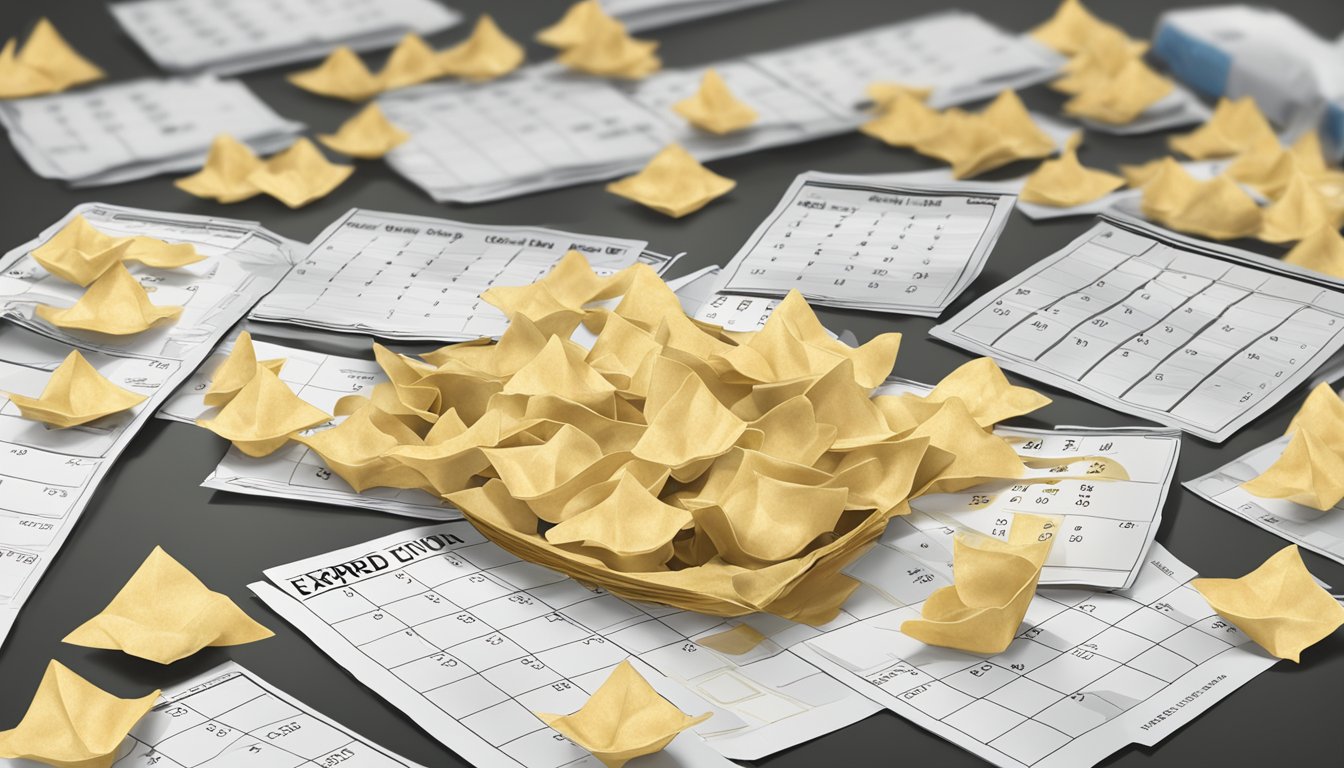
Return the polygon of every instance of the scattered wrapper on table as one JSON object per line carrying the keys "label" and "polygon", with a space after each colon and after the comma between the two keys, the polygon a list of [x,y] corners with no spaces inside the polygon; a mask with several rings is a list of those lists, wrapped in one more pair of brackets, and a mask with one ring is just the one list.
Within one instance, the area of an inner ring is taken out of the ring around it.
{"label": "scattered wrapper on table", "polygon": [[39,304],[35,310],[37,316],[57,327],[120,336],[140,333],[165,320],[176,320],[184,309],[179,306],[160,306],[151,302],[145,289],[120,261],[110,267],[89,286],[73,306],[62,308]]}
{"label": "scattered wrapper on table", "polygon": [[191,243],[168,243],[159,239],[141,236],[117,238],[104,234],[91,225],[82,214],[78,214],[48,240],[31,252],[32,258],[49,272],[73,284],[85,287],[104,274],[117,262],[135,261],[157,269],[174,269],[204,260]]}
{"label": "scattered wrapper on table", "polygon": [[1050,518],[1020,513],[1015,516],[1006,542],[981,534],[962,532],[954,541],[954,583],[933,593],[923,604],[921,619],[903,622],[901,632],[925,643],[974,653],[997,654],[1007,649],[1016,635],[1034,595],[1041,571],[1057,532],[1057,522]]}
{"label": "scattered wrapper on table", "polygon": [[1292,436],[1283,453],[1264,473],[1242,484],[1246,491],[1260,498],[1281,498],[1322,511],[1330,510],[1344,498],[1344,404],[1328,383],[1320,383],[1308,396],[1284,434]]}
{"label": "scattered wrapper on table", "polygon": [[86,647],[119,651],[163,664],[169,664],[192,655],[204,648],[247,644],[272,637],[273,633],[253,620],[225,595],[210,590],[193,574],[160,547],[156,547],[106,607],[63,639],[65,643]]}
{"label": "scattered wrapper on table", "polygon": [[680,733],[708,719],[712,713],[690,716],[659,695],[627,660],[617,665],[610,675],[579,710],[569,715],[536,713],[538,718],[574,743],[590,752],[607,768],[620,768],[632,759],[661,751]]}
{"label": "scattered wrapper on table", "polygon": [[680,145],[672,144],[660,150],[639,173],[607,184],[607,191],[641,204],[674,218],[680,218],[701,209],[710,202],[730,192],[736,185],[735,181],[714,173],[706,168]]}
{"label": "scattered wrapper on table", "polygon": [[181,190],[197,197],[212,199],[224,204],[240,202],[259,194],[261,190],[250,179],[252,174],[263,166],[264,162],[247,145],[228,135],[220,134],[213,140],[203,167],[194,174],[174,180],[174,185]]}
{"label": "scattered wrapper on table", "polygon": [[1059,158],[1044,161],[1026,180],[1018,197],[1025,202],[1058,207],[1072,207],[1097,200],[1125,185],[1125,179],[1107,172],[1085,167],[1077,159],[1077,146],[1082,134],[1074,134]]}
{"label": "scattered wrapper on table", "polygon": [[1190,133],[1172,137],[1168,143],[1173,150],[1196,160],[1233,156],[1253,148],[1266,139],[1278,140],[1273,129],[1252,98],[1244,97],[1238,100],[1220,99],[1212,115],[1205,124]]}
{"label": "scattered wrapper on table", "polygon": [[1272,556],[1256,569],[1240,578],[1196,578],[1191,583],[1218,613],[1275,657],[1299,662],[1301,652],[1333,633],[1344,623],[1344,607],[1318,584],[1307,569],[1296,545],[1289,545]]}
{"label": "scattered wrapper on table", "polygon": [[1336,228],[1329,226],[1323,226],[1299,241],[1282,259],[1286,263],[1315,271],[1339,279],[1344,279],[1344,238]]}
{"label": "scattered wrapper on table", "polygon": [[283,446],[296,433],[327,422],[331,416],[300,399],[268,366],[259,363],[254,366],[253,377],[235,393],[213,418],[197,420],[197,424],[231,441],[241,452],[254,457],[266,456]]}
{"label": "scattered wrapper on table", "polygon": [[0,51],[0,99],[15,99],[60,92],[75,86],[103,79],[106,75],[101,69],[77,53],[45,17],[38,21],[21,49],[14,38],[8,39]]}
{"label": "scattered wrapper on table", "polygon": [[377,104],[370,104],[340,126],[336,133],[319,135],[318,140],[329,148],[348,156],[363,159],[374,159],[381,158],[394,148],[408,140],[410,136],[390,122]]}
{"label": "scattered wrapper on table", "polygon": [[0,732],[0,758],[32,760],[61,768],[110,768],[125,737],[135,725],[158,701],[159,690],[139,699],[122,699],[107,693],[84,679],[57,661],[51,660],[22,720],[11,730]]}
{"label": "scattered wrapper on table", "polygon": [[517,69],[525,60],[525,49],[501,30],[490,15],[482,14],[468,39],[437,54],[441,74],[479,81],[485,81],[501,77]]}
{"label": "scattered wrapper on table", "polygon": [[132,408],[145,400],[146,396],[123,389],[101,375],[83,356],[79,350],[72,350],[62,363],[52,373],[39,397],[33,398],[6,392],[7,397],[19,410],[22,417],[44,423],[57,428],[67,428],[81,425]]}
{"label": "scattered wrapper on table", "polygon": [[366,101],[384,90],[382,80],[370,71],[358,54],[346,46],[341,46],[332,51],[323,62],[314,68],[292,73],[286,76],[290,83],[302,89],[319,95],[356,102]]}
{"label": "scattered wrapper on table", "polygon": [[740,100],[733,94],[717,71],[710,69],[705,72],[697,93],[673,105],[673,109],[695,127],[717,135],[724,135],[745,129],[757,121],[758,113],[751,106]]}
{"label": "scattered wrapper on table", "polygon": [[250,332],[244,330],[240,332],[228,357],[214,370],[209,387],[203,396],[203,403],[209,407],[224,407],[255,377],[257,364],[262,365],[278,376],[285,362],[281,359],[258,361]]}
{"label": "scattered wrapper on table", "polygon": [[326,196],[347,180],[354,170],[354,166],[331,163],[308,138],[300,138],[289,148],[269,158],[249,174],[248,181],[258,189],[280,201],[292,209],[300,208]]}

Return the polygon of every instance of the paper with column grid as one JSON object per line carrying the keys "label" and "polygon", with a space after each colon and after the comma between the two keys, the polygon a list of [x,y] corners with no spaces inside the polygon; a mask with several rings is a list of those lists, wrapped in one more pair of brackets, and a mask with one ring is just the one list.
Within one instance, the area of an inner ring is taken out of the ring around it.
{"label": "paper with column grid", "polygon": [[[254,593],[349,671],[473,765],[543,768],[597,764],[534,718],[530,711],[567,712],[576,711],[616,664],[632,655],[645,665],[654,687],[687,712],[714,711],[714,717],[677,741],[703,745],[701,736],[722,755],[752,760],[837,730],[873,713],[878,708],[795,656],[788,647],[822,631],[765,615],[729,620],[670,608],[624,601],[600,590],[591,591],[563,575],[513,557],[463,522],[410,530],[266,571],[268,582],[253,584]],[[696,641],[747,622],[768,638],[745,655],[731,656]],[[893,602],[862,586],[835,625],[893,608]],[[693,761],[646,765],[702,765]]]}
{"label": "paper with column grid", "polygon": [[595,270],[610,273],[642,260],[661,272],[673,259],[645,251],[645,241],[583,235],[542,228],[480,225],[419,216],[353,209],[339,218],[314,240],[307,253],[280,285],[252,310],[252,320],[288,323],[334,331],[367,334],[391,339],[457,341],[499,336],[508,325],[503,313],[478,297],[492,285],[527,285],[545,276],[569,250],[580,250]]}
{"label": "paper with column grid", "polygon": [[1004,653],[990,656],[925,645],[899,632],[902,622],[921,616],[918,604],[856,622],[801,645],[795,651],[839,680],[897,714],[1002,768],[1086,768],[1132,742],[1151,747],[1278,661],[1217,615],[1188,582],[1197,574],[1155,543],[1134,586],[1116,593],[1044,588],[1034,597],[1018,636]]}
{"label": "paper with column grid", "polygon": [[[70,429],[53,429],[22,417],[12,402],[0,393],[0,642],[81,516],[104,476],[152,413],[207,355],[252,303],[272,288],[290,267],[293,251],[299,246],[249,222],[91,204],[81,205],[33,240],[16,247],[0,259],[0,333],[0,391],[38,396],[52,372],[75,347],[104,376],[119,386],[149,398],[131,409]],[[175,321],[127,338],[59,330],[33,315],[35,304],[70,306],[82,295],[83,289],[51,275],[29,255],[79,213],[97,229],[112,236],[140,235],[193,244],[205,260],[170,271],[130,264],[131,274],[150,291],[156,304],[183,306],[182,315]]]}
{"label": "paper with column grid", "polygon": [[[422,768],[419,764],[389,752],[285,694],[237,663],[228,662],[162,691],[160,701],[137,723],[115,753],[114,768],[137,768],[195,766],[221,766],[255,768],[317,766],[323,768]],[[26,761],[0,759],[1,766],[35,765]]]}
{"label": "paper with column grid", "polygon": [[1137,220],[1107,217],[1072,243],[995,289],[929,332],[936,338],[996,359],[1001,365],[1118,410],[1182,429],[1219,443],[1301,385],[1344,344],[1344,283],[1282,265],[1273,259],[1179,236]]}

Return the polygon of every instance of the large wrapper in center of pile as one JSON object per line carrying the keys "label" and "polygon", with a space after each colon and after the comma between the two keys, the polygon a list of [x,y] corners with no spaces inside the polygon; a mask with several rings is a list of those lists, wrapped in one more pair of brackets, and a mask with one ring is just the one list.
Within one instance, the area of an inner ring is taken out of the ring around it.
{"label": "large wrapper in center of pile", "polygon": [[893,370],[900,338],[888,333],[854,349],[829,336],[800,294],[785,298],[759,333],[732,333],[691,320],[660,276],[642,264],[607,277],[594,274],[583,257],[572,252],[545,278],[530,286],[491,289],[483,297],[508,315],[511,326],[495,345],[484,340],[448,346],[416,359],[376,349],[389,379],[366,401],[345,402],[336,410],[346,418],[334,428],[299,437],[357,489],[379,485],[422,488],[452,501],[483,534],[511,553],[627,598],[727,616],[763,611],[814,625],[831,620],[858,583],[840,571],[876,541],[892,516],[907,514],[909,498],[1024,474],[1018,454],[990,431],[995,422],[1034,410],[1049,400],[1029,390],[1012,386],[989,359],[973,361],[949,376],[928,396],[872,396]]}

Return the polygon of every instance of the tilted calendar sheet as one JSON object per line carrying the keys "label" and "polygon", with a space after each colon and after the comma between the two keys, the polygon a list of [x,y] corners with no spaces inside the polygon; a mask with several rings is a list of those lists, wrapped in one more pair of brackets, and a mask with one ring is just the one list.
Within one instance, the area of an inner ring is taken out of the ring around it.
{"label": "tilted calendar sheet", "polygon": [[1185,487],[1219,507],[1291,542],[1344,564],[1344,503],[1324,512],[1286,499],[1257,497],[1241,486],[1264,472],[1282,455],[1291,437],[1285,435],[1257,448],[1205,475],[1185,482]]}
{"label": "tilted calendar sheet", "polygon": [[281,117],[240,82],[207,76],[143,79],[97,85],[72,92],[0,102],[0,124],[5,127],[16,150],[38,176],[68,181],[77,186],[109,185],[169,172],[195,170],[204,163],[213,138],[224,132],[264,154],[288,147],[305,126]]}
{"label": "tilted calendar sheet", "polygon": [[458,24],[461,15],[435,0],[134,0],[109,4],[110,11],[122,28],[162,69],[174,72],[208,71],[225,76],[323,56],[339,45],[362,51],[392,46],[407,32],[428,36]]}
{"label": "tilted calendar sheet", "polygon": [[775,3],[781,0],[606,0],[602,4],[604,11],[623,22],[630,31],[634,32],[678,24],[707,17]]}
{"label": "tilted calendar sheet", "polygon": [[[385,94],[378,101],[388,118],[412,136],[386,156],[391,166],[438,201],[479,202],[609,178],[637,170],[668,143],[678,142],[703,161],[810,140],[853,130],[872,114],[864,109],[866,86],[875,81],[899,82],[934,88],[930,103],[941,108],[1050,79],[1063,60],[967,12],[951,11],[829,39],[685,69],[660,71],[636,83],[619,83],[578,76],[552,63],[526,68],[506,79],[485,84],[439,82]],[[717,70],[735,95],[758,111],[760,119],[745,131],[719,137],[694,128],[671,110],[671,105],[696,93],[705,67]]]}
{"label": "tilted calendar sheet", "polygon": [[[252,223],[87,203],[0,259],[0,310],[8,321],[0,325],[0,391],[38,396],[53,371],[75,346],[112,383],[149,398],[132,409],[77,427],[57,430],[21,417],[15,405],[0,394],[0,642],[82,513],[105,473],[151,414],[209,353],[252,303],[274,287],[290,267],[297,245]],[[178,321],[125,338],[62,331],[32,316],[37,302],[67,307],[84,291],[48,273],[27,254],[80,213],[97,229],[112,236],[146,235],[174,242],[191,242],[206,259],[177,270],[155,270],[133,263],[131,273],[150,290],[154,303],[185,307]]]}
{"label": "tilted calendar sheet", "polygon": [[427,217],[351,209],[314,239],[307,253],[285,280],[250,313],[253,320],[288,323],[334,331],[367,334],[390,339],[456,341],[499,336],[508,325],[504,314],[478,297],[491,286],[528,285],[545,276],[569,250],[581,251],[595,270],[610,273],[641,261],[661,272],[673,259],[645,251],[645,241],[576,234],[537,227],[479,225]]}
{"label": "tilted calendar sheet", "polygon": [[[311,766],[353,768],[418,768],[422,766],[383,748],[294,699],[237,663],[228,662],[162,691],[160,700],[135,726],[114,754],[113,768],[176,768],[190,766],[228,766],[232,768],[273,768],[277,766]],[[25,761],[0,759],[0,765],[30,765]]]}
{"label": "tilted calendar sheet", "polygon": [[1057,253],[1047,257],[930,331],[932,336],[998,361],[1001,365],[1112,408],[1184,430],[1219,443],[1261,414],[1305,381],[1344,344],[1344,283],[1282,264],[1273,259],[1184,237],[1133,219],[1108,217]]}
{"label": "tilted calendar sheet", "polygon": [[[713,711],[713,717],[675,741],[664,765],[713,765],[718,752],[739,759],[756,759],[844,727],[877,711],[877,707],[794,655],[787,647],[820,631],[773,617],[749,618],[768,639],[737,658],[698,642],[742,623],[666,607],[628,602],[512,556],[487,540],[466,523],[448,523],[404,532],[266,571],[267,581],[250,586],[256,595],[356,677],[473,765],[539,768],[599,765],[536,719],[532,711],[567,713],[578,709],[618,662],[634,656],[654,687],[690,714]],[[849,601],[858,615],[843,614],[840,623],[864,616],[862,604],[873,600],[888,610],[892,603],[862,588],[863,596]]]}
{"label": "tilted calendar sheet", "polygon": [[[722,293],[780,297],[795,289],[814,304],[936,317],[978,276],[1014,207],[1015,195],[969,184],[940,186],[875,183],[863,177],[810,172],[797,177],[772,213],[764,220],[723,271]],[[722,296],[700,312],[699,319],[716,322],[719,306],[732,305],[735,296]]]}
{"label": "tilted calendar sheet", "polygon": [[1086,768],[1131,743],[1153,746],[1278,661],[1217,615],[1188,581],[1198,575],[1155,543],[1134,586],[1116,593],[1046,588],[1036,593],[1019,634],[1006,651],[993,657],[926,645],[899,632],[902,622],[920,617],[920,605],[901,608],[837,629],[798,647],[795,652],[884,707],[1001,768]]}

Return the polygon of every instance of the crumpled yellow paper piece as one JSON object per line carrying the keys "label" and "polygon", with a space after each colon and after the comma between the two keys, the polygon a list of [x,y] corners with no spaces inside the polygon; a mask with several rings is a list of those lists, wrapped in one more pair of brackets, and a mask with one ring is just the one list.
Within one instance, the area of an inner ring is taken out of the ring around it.
{"label": "crumpled yellow paper piece", "polygon": [[273,633],[253,620],[225,595],[209,590],[198,578],[157,545],[143,563],[102,611],[66,636],[62,642],[85,647],[122,651],[130,655],[166,664],[191,656],[203,648],[246,644],[272,637]]}
{"label": "crumpled yellow paper piece", "polygon": [[1071,95],[1080,94],[1093,87],[1104,86],[1122,72],[1126,65],[1143,54],[1147,47],[1145,43],[1132,40],[1120,29],[1104,24],[1086,37],[1085,45],[1064,64],[1064,75],[1050,83],[1049,87],[1059,92]]}
{"label": "crumpled yellow paper piece", "polygon": [[1172,149],[1196,160],[1232,156],[1251,149],[1267,139],[1276,139],[1274,131],[1252,97],[1247,96],[1237,100],[1220,99],[1212,115],[1202,126],[1187,134],[1171,137],[1168,142]]}
{"label": "crumpled yellow paper piece", "polygon": [[212,407],[222,407],[232,400],[255,376],[258,363],[275,374],[279,374],[285,362],[282,358],[258,362],[250,333],[246,331],[241,331],[228,357],[214,370],[209,387],[203,396],[204,405]]}
{"label": "crumpled yellow paper piece", "polygon": [[704,73],[700,87],[693,96],[673,104],[673,110],[696,127],[717,135],[724,135],[744,129],[755,123],[759,116],[755,109],[735,96],[721,76],[712,67]]}
{"label": "crumpled yellow paper piece", "polygon": [[213,419],[198,419],[195,423],[229,440],[246,455],[256,457],[266,456],[283,446],[295,433],[329,421],[330,416],[302,400],[266,366],[258,364],[254,375],[230,400]]}
{"label": "crumpled yellow paper piece", "polygon": [[1196,578],[1191,583],[1215,611],[1275,657],[1300,662],[1301,652],[1328,636],[1344,624],[1344,607],[1315,581],[1303,562],[1297,545],[1289,545],[1269,558],[1255,570],[1240,578]]}
{"label": "crumpled yellow paper piece", "polygon": [[896,82],[880,82],[869,83],[865,88],[865,94],[872,103],[872,110],[879,114],[885,112],[888,107],[899,99],[907,97],[912,98],[920,102],[925,102],[933,92],[932,88]]}
{"label": "crumpled yellow paper piece", "polygon": [[102,275],[114,264],[120,261],[137,261],[152,268],[173,269],[205,259],[190,243],[171,243],[145,236],[115,238],[94,228],[82,214],[77,214],[64,227],[31,253],[34,260],[53,274],[77,285],[86,286]]}
{"label": "crumpled yellow paper piece", "polygon": [[1008,90],[1002,92],[981,113],[973,114],[957,109],[951,109],[943,113],[937,130],[916,140],[912,146],[917,152],[949,162],[956,178],[968,178],[1019,160],[1044,158],[1056,153],[1056,142],[1038,127],[1016,93]]}
{"label": "crumpled yellow paper piece", "polygon": [[144,401],[146,397],[121,388],[104,377],[76,350],[72,350],[62,363],[52,373],[40,396],[33,398],[7,392],[7,397],[19,410],[23,418],[38,421],[59,428],[73,427],[131,408]]}
{"label": "crumpled yellow paper piece", "polygon": [[525,59],[525,49],[501,30],[489,14],[481,14],[470,37],[461,43],[437,54],[441,74],[479,81],[491,80],[508,74],[518,68]]}
{"label": "crumpled yellow paper piece", "polygon": [[159,306],[151,302],[146,291],[119,261],[114,264],[92,283],[73,306],[63,309],[47,305],[38,305],[35,310],[37,316],[55,326],[68,329],[89,331],[111,335],[132,335],[146,330],[163,320],[179,318],[184,308],[178,306]]}
{"label": "crumpled yellow paper piece", "polygon": [[0,732],[0,758],[31,760],[62,768],[110,768],[117,756],[118,749],[132,728],[156,703],[161,693],[157,690],[139,699],[123,699],[107,693],[55,660],[51,660],[22,720],[13,729]]}
{"label": "crumpled yellow paper piece", "polygon": [[366,101],[383,90],[383,81],[373,74],[358,55],[351,49],[345,46],[339,46],[317,67],[286,75],[289,82],[302,89],[319,95],[356,102]]}
{"label": "crumpled yellow paper piece", "polygon": [[[1238,184],[1225,176],[1219,176],[1205,182],[1199,183],[1190,191],[1190,196],[1183,206],[1158,221],[1164,225],[1179,231],[1213,239],[1222,240],[1256,236],[1261,230],[1263,216],[1261,207]],[[1145,187],[1145,201],[1148,196],[1149,185]]]}
{"label": "crumpled yellow paper piece", "polygon": [[617,665],[609,677],[577,712],[567,715],[535,713],[541,720],[574,743],[590,752],[608,768],[620,768],[632,759],[661,751],[680,733],[708,719],[712,713],[691,717],[659,695],[627,660]]}
{"label": "crumpled yellow paper piece", "polygon": [[220,134],[213,140],[204,165],[197,173],[174,180],[174,185],[181,190],[197,197],[212,199],[224,204],[239,203],[262,192],[250,179],[251,174],[263,166],[264,162],[245,144],[226,134]]}
{"label": "crumpled yellow paper piece", "polygon": [[923,604],[921,619],[903,622],[901,632],[927,644],[952,648],[973,653],[996,654],[1005,651],[1012,642],[1032,600],[1041,571],[1054,539],[1056,523],[1049,518],[1019,513],[1014,518],[1007,542],[976,534],[960,533],[954,541],[954,583],[933,593]]}
{"label": "crumpled yellow paper piece", "polygon": [[597,0],[582,0],[570,6],[560,20],[538,32],[535,37],[537,41],[547,46],[563,50],[575,47],[592,39],[605,29],[621,23],[606,13]]}
{"label": "crumpled yellow paper piece", "polygon": [[898,90],[878,103],[878,115],[861,125],[860,131],[891,146],[902,147],[915,147],[941,129],[943,117],[941,113],[927,106],[917,93]]}
{"label": "crumpled yellow paper piece", "polygon": [[1164,222],[1186,208],[1196,195],[1200,185],[1174,158],[1165,157],[1159,160],[1141,167],[1130,170],[1131,178],[1130,183],[1133,187],[1137,181],[1143,192],[1140,205],[1141,211],[1147,218],[1159,222]]}
{"label": "crumpled yellow paper piece", "polygon": [[636,475],[623,471],[618,474],[615,487],[609,496],[592,507],[567,518],[548,530],[545,535],[548,541],[563,546],[576,546],[578,552],[598,558],[622,570],[635,572],[662,568],[673,557],[673,537],[693,524],[691,514],[683,509],[664,503],[647,490]]}
{"label": "crumpled yellow paper piece", "polygon": [[592,35],[576,45],[563,49],[556,59],[563,65],[576,71],[601,77],[635,80],[644,78],[661,68],[661,59],[655,54],[659,42],[633,38],[618,21],[595,27]]}
{"label": "crumpled yellow paper piece", "polygon": [[1245,490],[1261,498],[1282,498],[1323,511],[1330,510],[1344,498],[1344,403],[1328,383],[1321,383],[1313,389],[1285,431],[1291,438],[1282,455],[1263,473],[1242,485]]}
{"label": "crumpled yellow paper piece", "polygon": [[411,136],[390,122],[377,104],[370,104],[340,126],[335,134],[320,134],[318,138],[325,146],[348,156],[364,159],[374,159],[381,158],[394,148],[408,140]]}
{"label": "crumpled yellow paper piece", "polygon": [[1344,456],[1344,403],[1329,383],[1322,382],[1312,389],[1285,431],[1284,435],[1290,435],[1299,430],[1308,430],[1316,433],[1330,449]]}
{"label": "crumpled yellow paper piece", "polygon": [[106,76],[104,71],[78,54],[60,34],[48,19],[41,18],[20,50],[15,39],[8,39],[0,53],[0,99],[14,99],[59,92],[74,86],[102,79]]}
{"label": "crumpled yellow paper piece", "polygon": [[1325,227],[1337,229],[1339,225],[1339,214],[1331,209],[1325,198],[1317,190],[1305,173],[1296,172],[1278,198],[1263,211],[1261,227],[1256,236],[1261,240],[1278,243],[1298,241]]}
{"label": "crumpled yellow paper piece", "polygon": [[736,186],[736,182],[714,173],[703,166],[688,152],[678,144],[671,144],[656,154],[641,171],[633,175],[608,184],[607,191],[641,204],[674,218],[679,218],[699,210],[711,201],[728,193]]}
{"label": "crumpled yellow paper piece", "polygon": [[1063,0],[1051,18],[1031,30],[1029,34],[1038,42],[1063,54],[1070,56],[1084,52],[1095,38],[1118,32],[1117,28],[1093,15],[1079,0]]}
{"label": "crumpled yellow paper piece", "polygon": [[1331,226],[1322,226],[1299,241],[1282,259],[1286,263],[1318,272],[1334,277],[1344,279],[1344,238],[1337,229]]}
{"label": "crumpled yellow paper piece", "polygon": [[336,427],[298,435],[294,439],[312,450],[358,492],[375,487],[414,487],[425,484],[422,478],[414,469],[385,455],[398,446],[421,444],[421,438],[401,420],[369,403],[348,415]]}
{"label": "crumpled yellow paper piece", "polygon": [[1058,159],[1046,160],[1027,178],[1019,195],[1019,199],[1025,202],[1056,207],[1072,207],[1097,200],[1125,185],[1123,178],[1107,172],[1085,167],[1078,161],[1076,143],[1072,140]]}
{"label": "crumpled yellow paper piece", "polygon": [[331,163],[308,138],[300,138],[289,148],[267,159],[264,163],[249,174],[247,180],[261,191],[279,200],[291,209],[297,209],[326,196],[347,180],[354,170],[354,166]]}
{"label": "crumpled yellow paper piece", "polygon": [[1102,82],[1092,83],[1063,104],[1065,114],[1113,125],[1123,125],[1132,122],[1149,108],[1172,92],[1175,87],[1170,79],[1160,75],[1147,66],[1140,58],[1131,58],[1115,75]]}
{"label": "crumpled yellow paper piece", "polygon": [[419,84],[438,78],[442,73],[437,54],[422,37],[414,33],[407,33],[393,49],[377,78],[382,90],[390,90]]}

